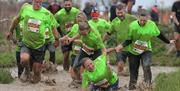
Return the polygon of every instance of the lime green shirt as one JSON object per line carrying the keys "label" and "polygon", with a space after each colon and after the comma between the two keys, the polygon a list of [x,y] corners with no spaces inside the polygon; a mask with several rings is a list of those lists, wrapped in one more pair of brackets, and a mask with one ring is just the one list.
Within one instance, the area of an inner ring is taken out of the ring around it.
{"label": "lime green shirt", "polygon": [[[135,55],[139,55],[142,53],[140,52],[147,51],[152,51],[151,40],[153,37],[157,37],[160,33],[159,29],[158,28],[154,22],[150,20],[148,20],[144,26],[140,26],[138,22],[139,21],[135,21],[130,24],[130,28],[128,34],[128,38],[126,39],[131,40],[133,41],[131,45],[130,43],[129,53],[130,52]],[[141,51],[142,49],[144,51]],[[141,50],[139,50],[140,48]]]}
{"label": "lime green shirt", "polygon": [[[114,34],[115,34],[116,40],[116,44],[119,44],[125,40],[126,40],[128,35],[127,36],[128,32],[130,23],[134,21],[135,19],[136,21],[136,17],[132,15],[128,14],[125,14],[125,18],[126,19],[122,20],[118,17],[117,17],[114,19],[113,20],[111,23],[111,33]],[[125,49],[127,49],[126,47]]]}
{"label": "lime green shirt", "polygon": [[86,70],[83,72],[82,81],[82,87],[84,88],[88,88],[89,85],[92,81],[93,83],[94,84],[100,84],[105,81],[106,81],[111,85],[113,85],[118,79],[118,77],[116,73],[111,71],[112,70],[108,67],[106,62],[107,62],[106,56],[104,55],[102,55],[100,56],[93,61],[94,67],[94,71],[92,72],[88,72],[90,71]]}
{"label": "lime green shirt", "polygon": [[77,9],[73,7],[72,7],[70,11],[71,12],[66,12],[64,8],[59,11],[55,14],[55,17],[60,26],[61,30],[64,36],[65,35],[71,30],[69,28],[73,27],[72,26],[72,24],[74,24],[76,17],[79,12],[79,9]]}
{"label": "lime green shirt", "polygon": [[110,22],[109,24],[106,20],[102,19],[99,18],[97,21],[92,20],[92,19],[87,22],[91,25],[89,26],[94,26],[99,32],[100,33],[102,38],[104,38],[102,37],[106,34],[104,33],[110,32],[111,27]]}
{"label": "lime green shirt", "polygon": [[51,17],[52,19],[50,12],[44,8],[42,6],[40,10],[34,10],[32,5],[26,5],[28,4],[24,5],[23,6],[20,11],[19,14],[21,21],[22,19],[24,23],[23,24],[23,36],[22,40],[25,45],[33,49],[37,49],[41,47],[45,44],[45,31],[48,25],[51,25]]}
{"label": "lime green shirt", "polygon": [[94,49],[95,50],[101,49],[105,48],[105,46],[102,40],[101,36],[97,30],[93,27],[91,27],[91,31],[88,33],[89,34],[85,36],[81,35],[81,39],[83,43],[89,47]]}
{"label": "lime green shirt", "polygon": [[45,40],[46,38],[45,42],[47,43],[52,42],[53,43],[55,41],[54,36],[52,30],[53,32],[53,28],[57,28],[59,25],[56,20],[54,16],[53,15],[52,13],[51,15],[51,25],[47,26],[46,30],[45,31]]}
{"label": "lime green shirt", "polygon": [[[74,24],[71,29],[71,31],[67,34],[69,38],[70,37],[71,38],[79,34],[78,29],[79,31],[79,25],[78,24]],[[79,51],[81,47],[82,46],[74,43],[73,42],[72,50],[72,54],[77,55],[77,51]]]}

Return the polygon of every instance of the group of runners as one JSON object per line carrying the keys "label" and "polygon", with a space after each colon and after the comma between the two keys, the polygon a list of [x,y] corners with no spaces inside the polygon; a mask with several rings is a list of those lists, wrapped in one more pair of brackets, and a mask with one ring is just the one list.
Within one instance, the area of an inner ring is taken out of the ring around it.
{"label": "group of runners", "polygon": [[[74,7],[72,0],[63,0],[64,6],[61,10],[58,5],[49,7],[49,10],[45,9],[42,5],[43,0],[32,0],[32,4],[25,3],[21,8],[19,12],[12,21],[9,31],[7,35],[7,39],[11,39],[15,30],[16,30],[17,45],[16,56],[18,68],[18,76],[20,79],[24,70],[27,79],[33,83],[38,83],[41,78],[41,70],[45,55],[45,51],[48,50],[50,54],[50,61],[55,65],[55,50],[60,44],[63,55],[63,67],[65,71],[69,71],[74,83],[82,85],[82,91],[87,91],[89,88],[93,91],[99,90],[106,91],[117,91],[119,88],[119,81],[121,81],[116,73],[112,70],[110,66],[107,62],[108,60],[107,56],[110,52],[114,51],[117,58],[117,67],[120,73],[123,69],[128,57],[129,65],[130,79],[128,89],[131,90],[136,89],[136,85],[138,78],[138,70],[141,62],[143,68],[144,76],[144,83],[151,87],[152,81],[151,65],[152,49],[151,42],[152,38],[156,37],[168,44],[177,44],[177,58],[180,54],[179,48],[180,18],[180,5],[180,1],[175,2],[172,9],[176,29],[175,36],[174,40],[169,40],[163,35],[154,22],[149,19],[149,15],[147,11],[143,8],[138,14],[138,16],[136,16],[126,13],[126,5],[122,4],[116,5],[116,17],[110,22],[106,20],[100,18],[100,13],[96,7],[92,8],[90,15],[93,19],[88,20],[85,14],[80,10]],[[106,47],[107,40],[112,34],[116,36],[115,42],[116,46],[113,46],[109,48]],[[31,78],[30,75],[31,71],[33,73]],[[71,61],[69,61],[69,56],[71,57]]]}

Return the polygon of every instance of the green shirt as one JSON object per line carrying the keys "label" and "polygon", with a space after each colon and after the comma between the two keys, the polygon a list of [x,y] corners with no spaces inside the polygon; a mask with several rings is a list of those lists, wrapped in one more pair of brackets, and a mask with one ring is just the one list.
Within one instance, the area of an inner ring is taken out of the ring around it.
{"label": "green shirt", "polygon": [[74,23],[77,15],[79,13],[79,9],[77,9],[73,7],[72,7],[70,11],[71,12],[66,12],[64,8],[59,11],[55,14],[55,17],[60,26],[61,30],[64,36],[65,35],[70,31],[70,29]]}
{"label": "green shirt", "polygon": [[126,39],[131,40],[133,41],[131,45],[130,43],[129,53],[130,52],[135,55],[140,55],[142,51],[143,52],[148,50],[151,51],[152,51],[151,43],[151,39],[154,37],[157,37],[160,33],[159,29],[158,28],[154,22],[150,20],[148,20],[144,26],[140,26],[138,22],[139,21],[135,21],[130,24],[130,28],[128,34],[128,38]]}
{"label": "green shirt", "polygon": [[54,36],[52,30],[53,32],[53,28],[57,28],[58,26],[58,24],[54,16],[53,15],[52,13],[51,15],[51,25],[47,26],[46,30],[45,31],[45,35],[46,43],[52,42],[53,43],[55,41]]}
{"label": "green shirt", "polygon": [[102,19],[99,18],[97,21],[92,20],[92,19],[87,22],[91,25],[89,26],[94,26],[99,32],[100,33],[102,38],[104,37],[102,36],[106,35],[104,34],[110,31],[111,27],[110,22],[109,24],[106,20]]}
{"label": "green shirt", "polygon": [[113,20],[111,23],[111,33],[114,34],[115,34],[116,40],[116,44],[120,44],[122,42],[127,39],[127,36],[129,28],[130,23],[134,21],[135,19],[136,21],[136,17],[132,15],[126,14],[125,13],[125,18],[126,19],[122,20],[118,17],[117,17],[114,19]]}
{"label": "green shirt", "polygon": [[91,27],[91,29],[89,33],[85,36],[81,35],[81,39],[83,43],[89,47],[94,49],[95,50],[101,49],[105,48],[105,46],[102,40],[101,36],[97,30],[93,27]]}
{"label": "green shirt", "polygon": [[[71,29],[71,31],[67,34],[69,38],[70,37],[71,38],[79,34],[79,30],[78,32],[79,28],[79,25],[78,24],[74,24]],[[79,51],[81,47],[82,46],[74,43],[73,44],[72,48],[73,46],[72,50],[72,54],[77,55],[78,54],[77,51]]]}
{"label": "green shirt", "polygon": [[37,49],[41,47],[45,44],[45,31],[48,25],[51,25],[51,19],[52,19],[51,15],[49,11],[42,7],[41,8],[40,10],[34,10],[32,5],[23,5],[23,6],[20,11],[19,14],[21,21],[22,19],[24,23],[23,24],[23,35],[24,35],[22,39],[23,43],[27,46],[33,49]]}
{"label": "green shirt", "polygon": [[106,81],[111,85],[113,85],[118,79],[118,77],[116,73],[111,71],[111,70],[108,66],[106,62],[107,62],[106,56],[104,55],[102,55],[100,56],[93,61],[94,67],[94,71],[92,72],[88,72],[90,71],[86,70],[83,72],[82,81],[82,87],[84,88],[88,88],[89,85],[92,81],[93,83],[94,84],[101,84],[102,82],[102,85],[104,81]]}

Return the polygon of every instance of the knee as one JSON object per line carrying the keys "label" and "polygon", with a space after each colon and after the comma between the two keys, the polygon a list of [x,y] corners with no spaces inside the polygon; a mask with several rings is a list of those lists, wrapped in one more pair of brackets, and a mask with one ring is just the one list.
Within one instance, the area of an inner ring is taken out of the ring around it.
{"label": "knee", "polygon": [[22,53],[21,55],[20,53],[20,58],[22,63],[24,64],[28,64],[30,57],[31,56],[27,53]]}

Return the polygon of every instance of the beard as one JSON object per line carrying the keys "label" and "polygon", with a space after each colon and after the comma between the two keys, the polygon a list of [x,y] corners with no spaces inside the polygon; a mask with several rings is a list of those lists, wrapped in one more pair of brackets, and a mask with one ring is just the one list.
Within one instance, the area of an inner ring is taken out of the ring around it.
{"label": "beard", "polygon": [[66,13],[67,12],[70,12],[71,8],[72,7],[67,7],[69,8],[65,8]]}

